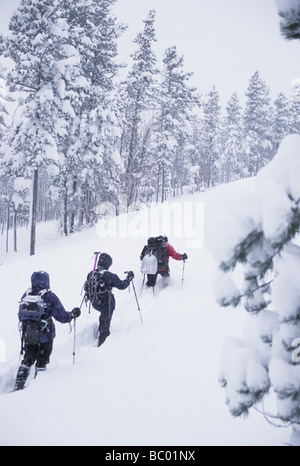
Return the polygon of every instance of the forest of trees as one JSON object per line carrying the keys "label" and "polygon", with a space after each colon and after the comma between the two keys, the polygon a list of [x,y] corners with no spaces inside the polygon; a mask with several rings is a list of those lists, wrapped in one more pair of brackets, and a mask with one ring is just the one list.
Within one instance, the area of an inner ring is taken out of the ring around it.
{"label": "forest of trees", "polygon": [[112,7],[116,0],[89,1],[71,0],[40,0],[36,2],[22,0],[18,9],[11,17],[8,37],[0,37],[0,53],[13,64],[7,69],[1,69],[3,97],[0,101],[0,217],[2,234],[13,227],[15,234],[15,249],[17,249],[17,227],[27,225],[31,230],[31,254],[35,254],[35,230],[37,221],[60,220],[62,234],[67,235],[86,226],[94,225],[98,218],[100,203],[111,202],[118,213],[120,196],[127,196],[128,209],[133,203],[163,202],[169,197],[180,194],[185,190],[193,192],[254,175],[274,156],[282,139],[288,134],[300,132],[300,102],[281,93],[273,103],[270,94],[270,90],[257,71],[249,80],[244,108],[240,103],[237,93],[232,95],[225,109],[221,108],[219,92],[214,85],[206,96],[190,85],[191,73],[184,70],[184,59],[174,45],[167,49],[160,64],[154,52],[156,11],[150,11],[135,40],[135,50],[126,77],[118,60],[117,42],[124,29],[112,14]]}

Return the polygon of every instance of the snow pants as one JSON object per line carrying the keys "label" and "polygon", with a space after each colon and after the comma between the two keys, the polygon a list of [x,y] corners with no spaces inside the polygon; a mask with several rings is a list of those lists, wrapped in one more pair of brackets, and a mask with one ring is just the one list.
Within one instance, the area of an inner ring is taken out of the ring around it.
{"label": "snow pants", "polygon": [[165,270],[161,271],[154,275],[147,275],[147,281],[146,286],[148,287],[152,287],[154,288],[156,284],[157,278],[159,274],[163,277],[165,278],[170,276],[170,272],[169,267]]}
{"label": "snow pants", "polygon": [[41,343],[37,345],[30,345],[25,342],[24,351],[25,353],[17,374],[16,379],[15,386],[15,390],[20,390],[24,389],[27,379],[29,375],[31,366],[35,363],[36,375],[38,371],[46,370],[47,363],[49,365],[50,358],[53,348],[53,340],[51,339],[45,343]]}
{"label": "snow pants", "polygon": [[111,322],[115,308],[116,304],[114,296],[112,293],[109,293],[106,299],[102,302],[100,306],[92,305],[96,310],[100,312],[99,325],[98,329],[99,333],[98,344],[98,348],[102,345],[110,334],[110,328]]}
{"label": "snow pants", "polygon": [[98,347],[100,347],[105,341],[110,334],[110,326],[114,311],[108,312],[110,311],[102,311],[99,320],[99,326],[98,328],[99,332]]}

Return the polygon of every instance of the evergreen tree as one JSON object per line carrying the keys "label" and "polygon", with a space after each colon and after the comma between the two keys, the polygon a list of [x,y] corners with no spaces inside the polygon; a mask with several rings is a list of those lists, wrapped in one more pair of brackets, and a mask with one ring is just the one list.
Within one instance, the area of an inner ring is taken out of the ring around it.
{"label": "evergreen tree", "polygon": [[[294,340],[300,335],[300,298],[298,282],[300,268],[299,251],[300,213],[299,166],[300,136],[293,135],[284,139],[275,158],[258,175],[256,183],[255,196],[243,202],[243,211],[235,217],[238,227],[236,231],[232,231],[232,235],[239,239],[233,245],[224,248],[224,259],[219,266],[225,274],[218,277],[218,301],[223,306],[237,306],[241,304],[248,312],[257,316],[256,333],[252,332],[252,339],[231,339],[224,345],[221,380],[226,390],[228,403],[232,414],[238,416],[247,413],[251,407],[256,405],[272,388],[277,398],[277,413],[272,413],[272,417],[293,425],[295,431],[299,430],[300,414],[300,404],[299,387],[300,367],[295,354],[297,347]],[[238,268],[244,270],[244,282],[242,285],[234,272]],[[243,200],[243,192],[239,193]]]}
{"label": "evergreen tree", "polygon": [[243,177],[244,169],[244,163],[242,145],[242,109],[239,103],[237,94],[235,92],[229,101],[226,109],[227,113],[224,124],[224,129],[222,158],[221,163],[222,163],[223,181],[226,183],[236,180]]}
{"label": "evergreen tree", "polygon": [[125,83],[124,98],[126,103],[125,114],[125,122],[121,144],[121,150],[126,169],[124,184],[127,197],[128,206],[137,199],[138,191],[137,179],[139,178],[141,168],[145,162],[144,137],[145,133],[147,133],[148,123],[151,118],[151,109],[156,106],[156,77],[157,71],[155,67],[157,62],[156,56],[153,51],[153,44],[156,40],[154,27],[156,14],[155,10],[151,10],[144,22],[144,28],[143,32],[139,33],[134,42],[138,45],[137,49],[132,56],[133,60],[133,64],[132,69],[129,73]]}
{"label": "evergreen tree", "polygon": [[273,126],[273,146],[276,154],[282,140],[289,134],[290,121],[291,117],[291,112],[290,103],[286,96],[281,92],[278,96],[274,103],[275,110]]}
{"label": "evergreen tree", "polygon": [[204,151],[203,168],[206,188],[209,188],[218,182],[219,178],[219,168],[220,160],[219,162],[221,143],[221,111],[219,94],[215,86],[213,86],[212,90],[208,93],[206,101],[203,106],[204,116],[204,124],[203,129],[204,133],[203,138],[203,153]]}
{"label": "evergreen tree", "polygon": [[69,138],[66,155],[67,167],[67,188],[69,203],[70,231],[74,231],[76,212],[79,226],[83,225],[83,218],[87,224],[93,224],[97,219],[96,211],[99,203],[103,201],[117,202],[120,174],[122,167],[118,150],[120,135],[120,113],[118,108],[119,100],[114,91],[113,77],[117,74],[119,66],[116,62],[117,52],[117,40],[124,28],[116,23],[116,19],[111,16],[111,8],[116,0],[91,1],[87,2],[64,0],[64,8],[69,27],[69,41],[78,52],[80,61],[80,71],[77,79],[70,82],[71,95],[74,102],[76,118],[72,127],[73,140]]}
{"label": "evergreen tree", "polygon": [[[45,171],[51,174],[51,180],[57,187],[61,202],[63,232],[68,235],[68,219],[73,232],[76,212],[81,211],[79,223],[83,223],[83,212],[88,223],[95,221],[97,204],[113,189],[116,196],[116,180],[119,176],[120,161],[116,155],[117,139],[121,136],[116,121],[119,117],[112,95],[113,89],[113,78],[118,68],[114,60],[117,54],[116,40],[121,30],[110,15],[110,9],[115,0],[81,2],[66,0],[33,2],[29,0],[23,0],[19,8],[12,18],[10,25],[11,34],[5,41],[4,53],[14,61],[14,70],[7,76],[11,91],[22,92],[18,119],[14,121],[10,133],[10,145],[12,149],[12,165],[22,171],[24,176],[33,180],[31,255],[35,248],[35,229],[38,207],[38,179],[46,180]],[[103,183],[113,173],[114,180]]]}
{"label": "evergreen tree", "polygon": [[290,114],[289,129],[289,133],[292,134],[300,134],[300,99],[298,95],[294,93],[290,106]]}
{"label": "evergreen tree", "polygon": [[270,160],[272,153],[272,115],[269,90],[265,83],[260,77],[259,72],[256,72],[250,80],[246,94],[247,100],[244,115],[244,126],[245,150],[248,157],[248,170],[249,176],[253,176],[257,174],[260,168],[264,166]]}
{"label": "evergreen tree", "polygon": [[157,161],[156,169],[157,181],[157,199],[158,201],[160,192],[162,203],[165,199],[165,194],[168,189],[175,191],[181,190],[186,180],[188,172],[186,161],[186,148],[190,139],[190,124],[192,120],[192,111],[196,105],[200,105],[199,98],[195,89],[188,84],[192,73],[184,72],[184,57],[178,56],[177,48],[174,46],[166,50],[163,60],[162,80],[160,98],[160,110],[157,112],[155,120],[155,132],[153,140],[153,149],[156,154],[155,160]]}
{"label": "evergreen tree", "polygon": [[22,93],[19,112],[20,118],[14,122],[10,134],[10,145],[12,149],[12,165],[14,170],[23,172],[23,177],[32,179],[31,230],[30,255],[35,253],[35,245],[37,210],[38,182],[39,171],[51,164],[59,165],[61,161],[57,149],[56,137],[58,129],[57,122],[63,113],[59,96],[57,73],[60,74],[57,64],[67,62],[75,52],[65,48],[62,43],[65,32],[65,22],[59,18],[57,9],[53,7],[53,2],[46,0],[35,2],[28,0],[23,0],[19,7],[13,15],[9,26],[11,34],[6,40],[5,53],[14,63],[13,69],[8,75],[8,83],[11,91],[18,91]]}

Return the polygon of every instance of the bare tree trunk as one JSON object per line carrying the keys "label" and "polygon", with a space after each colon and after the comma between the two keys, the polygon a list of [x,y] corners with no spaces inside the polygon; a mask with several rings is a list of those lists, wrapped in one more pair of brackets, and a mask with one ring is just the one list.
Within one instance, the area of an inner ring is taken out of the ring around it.
{"label": "bare tree trunk", "polygon": [[14,210],[14,252],[17,252],[17,211],[15,207]]}
{"label": "bare tree trunk", "polygon": [[10,207],[8,203],[7,212],[7,222],[6,239],[6,253],[8,253],[9,249],[9,231],[10,215]]}
{"label": "bare tree trunk", "polygon": [[38,187],[38,169],[35,169],[33,175],[32,194],[31,215],[31,221],[30,242],[30,256],[35,255],[36,239],[36,235],[37,213],[37,209]]}
{"label": "bare tree trunk", "polygon": [[159,170],[157,178],[156,196],[156,203],[157,205],[159,201],[159,197],[160,183],[160,170]]}
{"label": "bare tree trunk", "polygon": [[65,186],[64,193],[64,197],[63,204],[64,202],[63,221],[63,231],[65,236],[68,236],[68,197],[67,186],[67,182],[65,179],[65,181],[64,188]]}
{"label": "bare tree trunk", "polygon": [[165,170],[163,167],[162,174],[162,188],[161,192],[162,196],[161,198],[161,202],[164,203],[165,199]]}

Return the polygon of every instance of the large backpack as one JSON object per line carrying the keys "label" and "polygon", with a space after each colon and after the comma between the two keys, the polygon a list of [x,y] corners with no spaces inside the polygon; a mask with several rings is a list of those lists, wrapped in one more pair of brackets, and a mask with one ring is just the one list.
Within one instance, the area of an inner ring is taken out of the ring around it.
{"label": "large backpack", "polygon": [[144,252],[144,256],[142,260],[141,268],[141,272],[144,274],[154,275],[164,268],[166,267],[166,263],[168,255],[168,250],[166,245],[167,241],[167,237],[160,236],[158,237],[152,237],[148,239],[148,242]]}
{"label": "large backpack", "polygon": [[30,288],[22,299],[19,304],[19,319],[22,324],[22,345],[24,341],[25,343],[31,345],[35,345],[39,344],[41,336],[48,327],[49,329],[49,318],[47,318],[46,313],[47,313],[46,304],[44,300],[44,295],[50,290],[42,290],[37,294],[33,294]]}
{"label": "large backpack", "polygon": [[92,306],[96,308],[100,306],[105,296],[108,296],[111,291],[111,287],[106,284],[104,280],[104,275],[107,270],[100,271],[96,270],[96,271],[90,273],[85,284],[84,288],[86,295],[86,299],[91,302]]}

